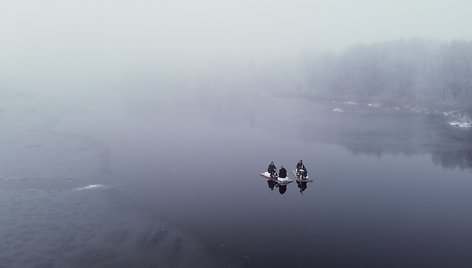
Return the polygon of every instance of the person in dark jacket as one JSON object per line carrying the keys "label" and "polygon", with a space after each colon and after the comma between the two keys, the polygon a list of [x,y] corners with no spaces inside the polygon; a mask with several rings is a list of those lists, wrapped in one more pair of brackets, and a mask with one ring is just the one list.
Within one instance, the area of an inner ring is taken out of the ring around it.
{"label": "person in dark jacket", "polygon": [[275,165],[274,162],[271,162],[269,166],[268,167],[268,173],[269,173],[271,177],[275,177],[276,175],[276,170],[277,170]]}
{"label": "person in dark jacket", "polygon": [[287,176],[287,172],[286,170],[282,165],[279,171],[279,177],[282,178],[286,178]]}
{"label": "person in dark jacket", "polygon": [[301,160],[297,163],[296,168],[297,173],[296,171],[296,173],[298,177],[302,178],[306,178],[307,176],[307,170],[305,166],[304,165],[302,160]]}

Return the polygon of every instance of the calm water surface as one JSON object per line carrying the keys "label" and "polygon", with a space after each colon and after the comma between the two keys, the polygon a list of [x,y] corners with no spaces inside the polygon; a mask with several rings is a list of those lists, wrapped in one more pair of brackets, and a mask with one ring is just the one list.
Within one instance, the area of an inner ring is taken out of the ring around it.
{"label": "calm water surface", "polygon": [[[103,142],[110,147],[112,173],[107,181],[132,198],[200,239],[216,254],[228,255],[249,267],[470,267],[472,263],[472,209],[472,135],[470,131],[450,128],[442,117],[354,105],[345,105],[276,98],[239,101],[224,98],[211,100],[178,99],[151,101],[125,101],[104,107],[91,104],[85,111],[62,120],[56,129],[87,135]],[[266,180],[258,175],[272,161],[291,170],[302,158],[314,180],[302,191],[294,181],[282,195],[277,187],[271,189]],[[334,107],[344,109],[342,113],[333,112]]]}

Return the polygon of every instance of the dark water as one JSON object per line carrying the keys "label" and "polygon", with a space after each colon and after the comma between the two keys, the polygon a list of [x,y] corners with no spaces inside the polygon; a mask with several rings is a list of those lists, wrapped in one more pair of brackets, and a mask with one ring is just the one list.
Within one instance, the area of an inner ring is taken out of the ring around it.
{"label": "dark water", "polygon": [[[144,206],[190,233],[205,244],[215,254],[228,255],[238,263],[251,267],[470,267],[472,263],[472,209],[472,135],[470,130],[451,129],[442,117],[369,107],[272,98],[237,101],[229,97],[214,99],[179,99],[123,101],[105,106],[91,103],[87,109],[62,120],[57,129],[92,137],[109,146],[111,157],[107,182]],[[266,180],[258,175],[272,161],[291,170],[299,159],[303,159],[314,181],[303,186],[291,183],[282,195],[277,187],[271,190]],[[343,113],[332,112],[333,108],[343,108]]]}

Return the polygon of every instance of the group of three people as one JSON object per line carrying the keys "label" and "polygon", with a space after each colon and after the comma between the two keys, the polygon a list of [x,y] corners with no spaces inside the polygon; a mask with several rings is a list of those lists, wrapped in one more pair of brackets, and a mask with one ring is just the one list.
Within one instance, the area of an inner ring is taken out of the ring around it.
{"label": "group of three people", "polygon": [[[304,165],[302,160],[301,160],[297,163],[296,168],[296,173],[297,177],[307,178],[307,170],[305,166]],[[269,173],[271,177],[277,177],[277,172],[276,174],[277,169],[273,161],[272,161],[269,166],[268,169],[268,173]],[[287,177],[287,173],[286,169],[282,166],[281,165],[278,176],[280,178],[285,178]]]}

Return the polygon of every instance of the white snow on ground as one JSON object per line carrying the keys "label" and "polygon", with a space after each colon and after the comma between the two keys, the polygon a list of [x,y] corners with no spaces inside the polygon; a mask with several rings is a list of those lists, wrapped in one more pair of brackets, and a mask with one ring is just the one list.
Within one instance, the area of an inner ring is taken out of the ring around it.
{"label": "white snow on ground", "polygon": [[462,128],[471,128],[472,126],[472,119],[470,114],[462,111],[456,110],[454,111],[442,112],[442,115],[447,117],[451,120],[449,123],[450,126]]}
{"label": "white snow on ground", "polygon": [[450,124],[450,125],[455,127],[464,128],[471,128],[472,126],[472,124],[468,122],[453,121],[448,123]]}
{"label": "white snow on ground", "polygon": [[[402,108],[397,106],[389,107],[383,107],[379,102],[367,103],[367,107],[377,108],[381,108],[384,110],[389,110],[400,111],[404,109],[414,113],[427,114],[442,115],[448,118],[448,123],[450,126],[464,129],[468,129],[472,128],[472,115],[469,113],[462,110],[440,111],[436,109],[427,108],[421,107],[408,107]],[[351,101],[331,101],[331,103],[336,104],[359,105],[359,103]],[[344,112],[344,110],[340,108],[335,108],[331,111],[339,113]],[[365,105],[364,103],[360,105]]]}

